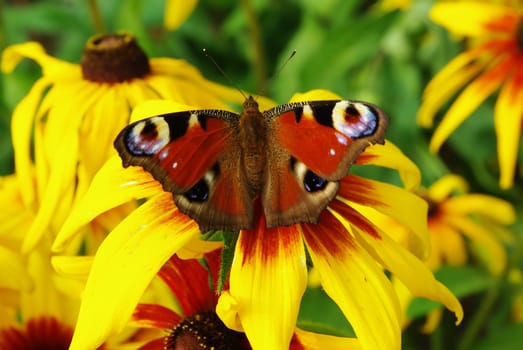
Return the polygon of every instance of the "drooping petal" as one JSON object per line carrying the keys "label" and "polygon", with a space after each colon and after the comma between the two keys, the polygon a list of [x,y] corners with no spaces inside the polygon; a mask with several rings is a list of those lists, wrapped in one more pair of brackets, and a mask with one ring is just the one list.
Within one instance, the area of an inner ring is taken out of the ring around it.
{"label": "drooping petal", "polygon": [[[139,167],[122,168],[120,157],[114,156],[105,163],[95,177],[88,191],[73,209],[57,236],[53,245],[53,251],[58,252],[64,249],[74,236],[78,229],[89,222],[97,216],[108,210],[116,207],[133,199],[138,199],[154,195],[163,191],[160,184],[154,180],[150,174],[144,171]],[[107,197],[107,193],[112,194]]]}
{"label": "drooping petal", "polygon": [[168,193],[162,193],[142,205],[119,224],[103,242],[97,251],[85,289],[76,327],[70,349],[96,348],[110,335],[121,331],[130,317],[146,287],[163,264],[181,247],[200,233],[196,224],[186,216],[179,213],[172,203],[172,196]]}
{"label": "drooping petal", "polygon": [[459,192],[463,193],[468,191],[468,185],[466,181],[461,177],[456,175],[446,175],[433,183],[427,191],[427,194],[430,199],[438,203],[451,196],[455,192]]}
{"label": "drooping petal", "polygon": [[414,238],[413,242],[416,255],[425,258],[428,252],[429,244],[429,235],[427,229],[427,203],[421,198],[412,193],[401,188],[393,185],[363,178],[353,175],[349,175],[342,180],[338,198],[343,202],[342,198],[350,201],[349,205],[356,208],[371,219],[376,211],[392,218],[407,227],[411,234],[409,238]]}
{"label": "drooping petal", "polygon": [[458,2],[442,2],[434,4],[430,12],[430,18],[435,22],[443,26],[455,34],[467,36],[481,36],[489,34],[489,28],[485,25],[493,19],[503,17],[508,14],[513,14],[515,17],[515,9],[496,4],[490,4],[485,2],[473,1],[460,1]]}
{"label": "drooping petal", "polygon": [[457,216],[460,214],[463,216],[470,214],[478,214],[484,217],[490,218],[502,224],[507,225],[513,224],[516,219],[516,215],[514,207],[507,201],[491,196],[472,193],[474,194],[467,194],[450,198],[441,205],[444,210]]}
{"label": "drooping petal", "polygon": [[178,28],[186,19],[193,11],[197,4],[199,0],[186,0],[182,1],[176,0],[166,0],[166,4],[164,16],[164,24],[166,28],[170,30],[174,30]]}
{"label": "drooping petal", "polygon": [[521,139],[521,127],[523,120],[523,104],[520,102],[523,101],[523,76],[519,74],[505,84],[501,90],[495,106],[494,114],[494,118],[497,141],[497,148],[500,172],[500,187],[505,189],[510,188],[513,184],[514,174],[517,161],[518,150]]}
{"label": "drooping petal", "polygon": [[306,288],[306,259],[302,241],[297,225],[287,227],[265,228],[265,220],[261,219],[255,229],[242,231],[237,243],[230,275],[229,301],[224,308],[224,301],[219,301],[217,312],[220,317],[228,327],[234,326],[238,328],[234,320],[239,320],[253,348],[258,349],[264,349],[287,350],[295,327],[301,298]]}
{"label": "drooping petal", "polygon": [[358,338],[338,337],[310,332],[296,328],[295,330],[295,334],[299,341],[303,346],[307,350],[322,350],[326,349],[333,350],[358,350],[362,348],[359,343]]}
{"label": "drooping petal", "polygon": [[445,219],[448,223],[460,231],[472,241],[472,244],[476,244],[481,256],[486,262],[487,268],[495,275],[499,275],[505,268],[507,261],[506,251],[501,243],[487,230],[477,223],[466,217],[454,216],[447,216]]}
{"label": "drooping petal", "polygon": [[422,297],[439,302],[443,304],[456,315],[456,324],[460,323],[463,317],[463,310],[459,301],[443,284],[436,280],[433,274],[424,263],[392,239],[385,235],[380,239],[376,239],[355,227],[356,240],[361,243],[372,256],[376,260],[380,262],[384,268],[388,270],[400,280],[411,292],[415,296]]}
{"label": "drooping petal", "polygon": [[370,164],[389,168],[398,171],[401,179],[406,189],[413,190],[418,188],[421,180],[421,174],[418,168],[399,148],[387,140],[383,146],[378,144],[367,147],[364,152],[360,155],[356,161],[356,164]]}
{"label": "drooping petal", "polygon": [[500,86],[509,71],[513,67],[513,63],[510,59],[496,64],[491,68],[483,73],[467,86],[452,105],[437,128],[432,138],[429,146],[432,152],[436,152],[448,137],[480,104]]}
{"label": "drooping petal", "polygon": [[74,65],[47,55],[41,44],[34,42],[25,42],[27,43],[18,44],[7,47],[2,54],[2,59],[1,68],[4,73],[10,73],[23,58],[29,58],[37,62],[42,67],[44,75],[55,78],[60,77],[70,78],[75,75],[79,76],[80,72],[77,65]]}
{"label": "drooping petal", "polygon": [[482,54],[480,50],[470,50],[460,54],[450,61],[427,85],[423,93],[422,102],[417,114],[417,123],[421,126],[427,128],[432,126],[434,118],[437,112],[443,105],[447,101],[460,89],[475,76],[481,71],[485,64],[480,61],[473,61]]}
{"label": "drooping petal", "polygon": [[351,324],[363,349],[400,349],[401,345],[400,314],[398,301],[389,281],[385,276],[381,268],[351,236],[340,222],[329,211],[323,211],[319,225],[303,224],[303,235],[315,267],[319,272],[323,287],[329,296],[334,300]]}

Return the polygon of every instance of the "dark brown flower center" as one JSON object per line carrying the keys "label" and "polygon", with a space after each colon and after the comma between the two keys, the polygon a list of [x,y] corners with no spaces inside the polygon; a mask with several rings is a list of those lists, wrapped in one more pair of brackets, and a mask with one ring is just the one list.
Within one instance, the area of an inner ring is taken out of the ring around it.
{"label": "dark brown flower center", "polygon": [[519,50],[523,52],[523,17],[521,18],[520,18],[518,23],[516,27],[516,43],[519,49]]}
{"label": "dark brown flower center", "polygon": [[439,211],[439,207],[438,203],[433,200],[426,195],[424,194],[420,194],[420,197],[426,201],[428,205],[428,219],[434,218],[438,213]]}
{"label": "dark brown flower center", "polygon": [[72,338],[73,330],[72,328],[63,324],[54,317],[41,317],[28,320],[23,328],[10,327],[5,329],[0,330],[0,349],[13,349],[36,350],[68,350]]}
{"label": "dark brown flower center", "polygon": [[214,312],[206,312],[193,315],[185,319],[172,330],[165,340],[165,345],[164,349],[169,350],[234,350],[251,349],[247,339],[244,333],[237,332],[227,328]]}
{"label": "dark brown flower center", "polygon": [[150,68],[148,59],[145,53],[138,45],[133,37],[127,34],[115,34],[107,35],[95,36],[89,39],[84,50],[81,65],[84,79],[96,82],[117,83],[131,80],[135,78],[141,78],[150,73]]}

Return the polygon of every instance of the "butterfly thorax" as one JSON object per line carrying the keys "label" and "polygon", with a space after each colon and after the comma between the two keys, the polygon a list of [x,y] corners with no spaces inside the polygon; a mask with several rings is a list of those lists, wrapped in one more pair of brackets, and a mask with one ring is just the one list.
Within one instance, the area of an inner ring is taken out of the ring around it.
{"label": "butterfly thorax", "polygon": [[267,150],[266,140],[267,128],[262,114],[259,110],[258,104],[251,95],[243,104],[243,111],[240,120],[239,136],[241,149],[241,154],[244,174],[249,186],[250,193],[253,198],[261,192],[264,176],[264,171],[266,164],[266,148]]}

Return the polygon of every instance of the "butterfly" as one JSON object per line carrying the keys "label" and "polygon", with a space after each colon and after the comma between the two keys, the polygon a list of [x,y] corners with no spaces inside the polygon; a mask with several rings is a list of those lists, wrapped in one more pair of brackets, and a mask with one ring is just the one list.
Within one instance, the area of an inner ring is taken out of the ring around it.
{"label": "butterfly", "polygon": [[261,113],[254,97],[250,96],[244,101],[242,114],[215,109],[184,111],[153,116],[133,123],[124,128],[115,139],[114,144],[122,160],[123,166],[140,166],[161,183],[165,191],[172,192],[174,201],[179,210],[194,219],[202,232],[217,230],[234,231],[254,228],[255,202],[259,199],[265,215],[267,227],[284,226],[299,223],[317,223],[321,213],[335,197],[339,188],[339,180],[348,174],[350,168],[362,151],[371,144],[383,144],[389,118],[377,107],[369,103],[349,100],[337,100],[298,102],[280,105]]}

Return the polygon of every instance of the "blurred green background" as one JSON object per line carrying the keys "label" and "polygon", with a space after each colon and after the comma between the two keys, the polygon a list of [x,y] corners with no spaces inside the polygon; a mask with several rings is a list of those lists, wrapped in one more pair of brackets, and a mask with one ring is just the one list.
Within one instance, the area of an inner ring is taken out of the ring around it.
{"label": "blurred green background", "polygon": [[[493,126],[493,98],[488,100],[452,134],[438,155],[431,154],[427,147],[432,131],[422,129],[416,125],[416,113],[421,103],[422,92],[429,80],[465,46],[463,40],[451,37],[446,31],[429,20],[428,13],[433,1],[415,1],[405,9],[383,9],[381,2],[349,0],[300,0],[290,1],[268,0],[201,0],[194,12],[178,30],[168,32],[163,25],[165,0],[98,0],[105,32],[127,31],[133,34],[150,57],[165,56],[184,59],[194,65],[209,79],[229,85],[224,77],[201,51],[205,47],[222,68],[240,88],[256,94],[267,84],[265,94],[279,103],[285,103],[294,93],[320,88],[328,89],[346,98],[364,100],[378,105],[392,117],[387,136],[422,169],[423,182],[426,186],[450,171],[465,177],[471,186],[471,191],[493,194],[509,200],[518,205],[518,214],[522,208],[523,190],[521,184],[522,175],[518,172],[515,189],[504,191],[499,190],[495,136]],[[35,39],[42,43],[51,55],[78,64],[86,40],[99,30],[94,25],[88,1],[72,0],[12,1],[0,0],[0,47]],[[26,60],[11,75],[2,74],[0,88],[0,175],[13,172],[12,149],[9,134],[11,112],[42,72],[36,63]],[[320,290],[312,289],[306,294],[300,317],[301,324],[330,333],[348,335],[352,332],[335,306]],[[475,269],[446,269],[438,275],[460,296],[470,296],[464,302],[474,304],[476,295],[489,289],[496,281]],[[488,338],[478,349],[498,349],[503,340],[512,339],[508,334],[523,333],[522,328],[506,328],[502,321],[509,311],[509,304],[500,303],[498,312],[490,321],[489,327],[498,328],[497,336]],[[416,321],[405,339],[405,348],[422,349],[428,340],[417,331],[422,321]],[[445,315],[446,334],[438,337],[441,344],[451,343],[460,330],[455,328],[451,315]],[[397,175],[372,169],[367,175],[398,183]],[[412,315],[421,315],[434,306],[426,301],[413,306]],[[297,51],[295,56],[275,78],[271,78],[293,50]],[[316,322],[318,312],[331,316],[328,323]],[[471,282],[466,285],[459,282],[467,279]]]}

